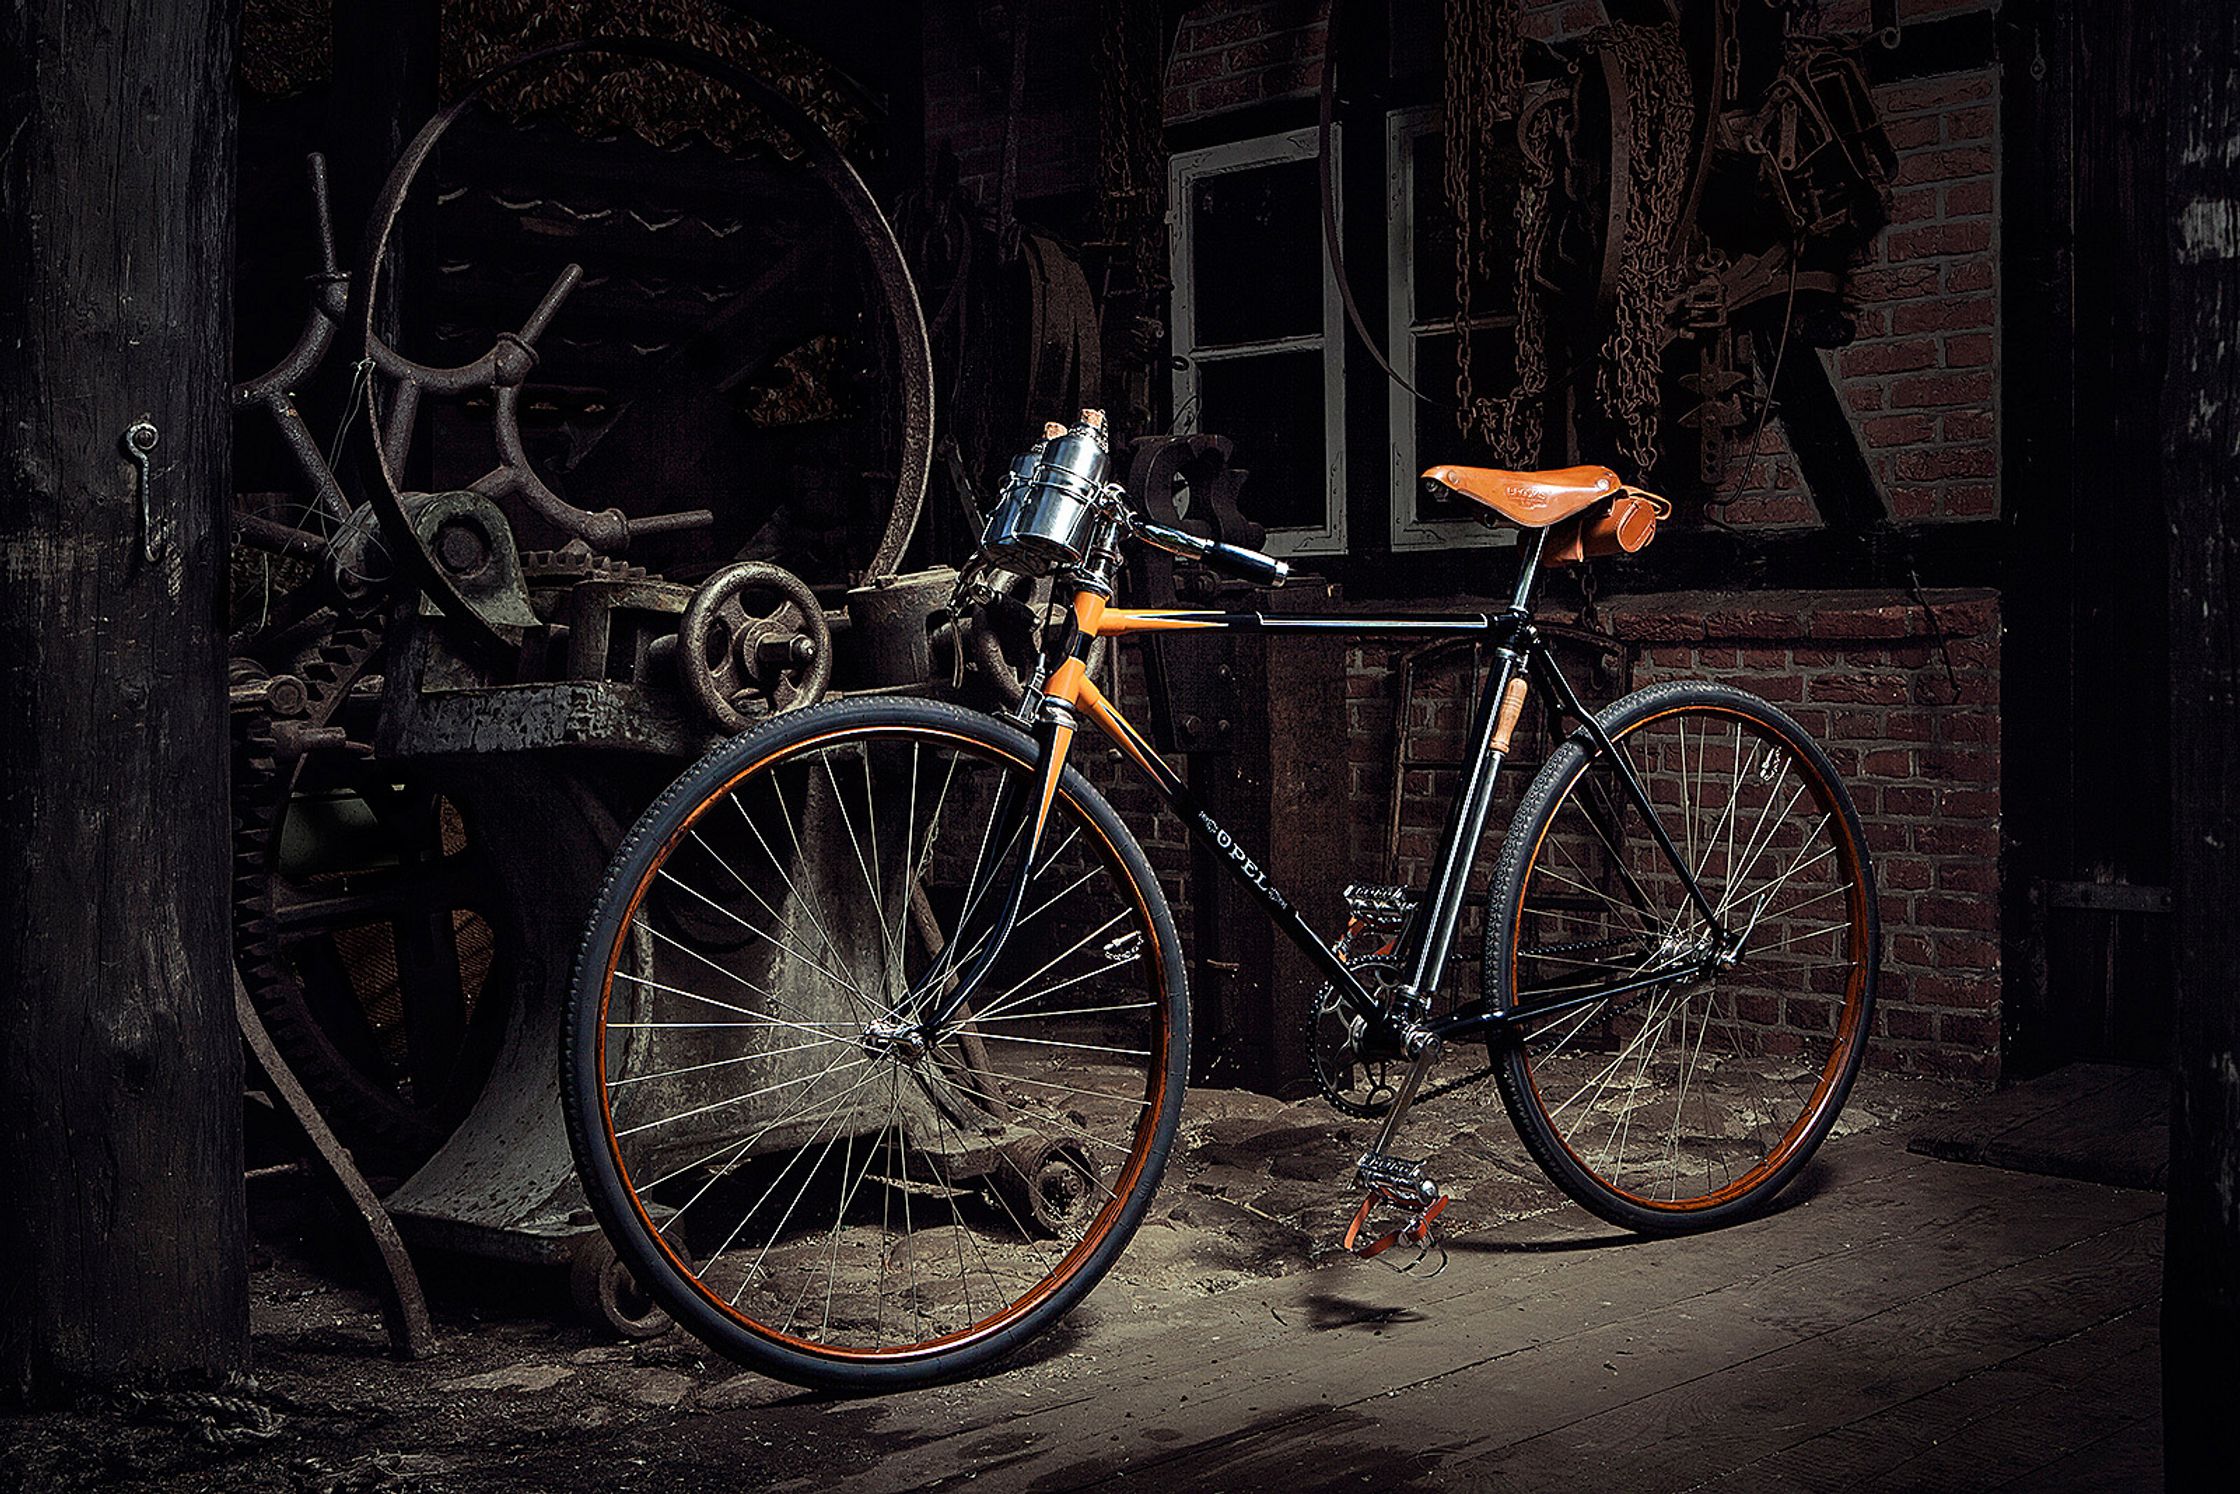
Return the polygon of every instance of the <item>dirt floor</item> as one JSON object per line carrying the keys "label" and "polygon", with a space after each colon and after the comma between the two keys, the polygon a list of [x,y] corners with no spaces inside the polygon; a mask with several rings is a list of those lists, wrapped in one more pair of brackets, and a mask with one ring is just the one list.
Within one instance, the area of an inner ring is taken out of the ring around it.
{"label": "dirt floor", "polygon": [[[422,1263],[442,1345],[436,1357],[406,1364],[393,1359],[342,1228],[315,1197],[259,1196],[253,1273],[254,1375],[221,1390],[90,1397],[70,1409],[0,1417],[0,1489],[217,1491],[724,1490],[845,1485],[864,1475],[887,1487],[913,1487],[910,1453],[958,1417],[989,1422],[964,1459],[985,1458],[988,1486],[1007,1487],[1005,1415],[1096,1384],[1102,1347],[1245,1295],[1239,1288],[1311,1271],[1329,1279],[1309,1299],[1357,1326],[1404,1312],[1413,1284],[1397,1283],[1385,1262],[1347,1261],[1337,1245],[1353,1200],[1344,1182],[1370,1128],[1311,1101],[1286,1103],[1235,1091],[1195,1091],[1188,1101],[1182,1142],[1145,1227],[1089,1303],[1010,1366],[971,1384],[861,1401],[814,1396],[731,1366],[679,1332],[635,1345],[606,1341],[571,1319],[560,1274],[437,1259]],[[1438,1158],[1453,1201],[1442,1235],[1460,1248],[1558,1223],[1577,1233],[1607,1231],[1565,1201],[1525,1158],[1488,1084],[1426,1105],[1413,1133]],[[1829,1154],[1862,1132],[1900,1148],[1913,1121],[1971,1092],[1963,1086],[1871,1074],[1859,1084]],[[1158,1415],[1153,1405],[1112,1406],[1114,1423]],[[1134,1427],[1156,1445],[1157,1427]]]}

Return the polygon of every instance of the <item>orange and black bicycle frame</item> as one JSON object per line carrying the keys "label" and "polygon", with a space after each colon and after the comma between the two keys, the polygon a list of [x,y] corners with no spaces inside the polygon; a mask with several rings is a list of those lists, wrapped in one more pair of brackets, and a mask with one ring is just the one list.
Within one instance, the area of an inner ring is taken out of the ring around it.
{"label": "orange and black bicycle frame", "polygon": [[[1582,703],[1531,620],[1530,601],[1543,543],[1542,531],[1526,532],[1516,589],[1508,609],[1495,613],[1314,616],[1189,610],[1135,610],[1107,605],[1118,557],[1109,540],[1072,577],[1077,585],[1069,616],[1049,634],[1043,658],[1014,718],[1033,730],[1040,752],[1035,780],[1024,797],[1008,784],[996,807],[995,847],[1021,846],[1005,902],[979,954],[945,992],[922,991],[914,1009],[930,1013],[925,1031],[934,1034],[967,1005],[1017,919],[1068,755],[1084,721],[1098,729],[1155,785],[1192,836],[1216,851],[1297,947],[1331,983],[1344,1010],[1385,1030],[1419,1021],[1444,971],[1477,846],[1523,704],[1535,691],[1555,720],[1570,720],[1617,767],[1618,777],[1723,949],[1730,935],[1658,816],[1630,762]],[[1404,1010],[1396,1012],[1369,990],[1279,888],[1233,832],[1205,810],[1179,776],[1090,679],[1087,660],[1096,640],[1179,631],[1375,636],[1440,635],[1479,638],[1490,647],[1494,664],[1474,713],[1464,781],[1449,811],[1432,880],[1394,948],[1405,977],[1397,984]],[[1673,973],[1661,971],[1511,1013],[1494,1011],[1481,1002],[1464,1003],[1450,1016],[1416,1031],[1416,1037],[1501,1036],[1554,1016],[1671,981]]]}

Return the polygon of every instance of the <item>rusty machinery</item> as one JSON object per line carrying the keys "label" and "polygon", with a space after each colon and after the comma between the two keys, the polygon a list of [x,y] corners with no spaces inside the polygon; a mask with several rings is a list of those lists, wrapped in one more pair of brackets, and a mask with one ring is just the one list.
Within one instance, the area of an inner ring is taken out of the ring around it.
{"label": "rusty machinery", "polygon": [[[509,1258],[572,1261],[582,1304],[625,1332],[659,1326],[631,1301],[576,1195],[553,1087],[556,1002],[590,897],[621,829],[680,762],[724,734],[832,691],[925,689],[974,638],[931,626],[956,584],[953,570],[898,574],[922,501],[931,454],[931,370],[917,294],[882,214],[837,146],[768,82],[709,55],[660,41],[614,40],[551,49],[506,65],[429,122],[401,157],[379,199],[356,274],[338,269],[321,162],[311,160],[319,258],[302,335],[275,368],[236,387],[235,408],[273,423],[302,489],[238,515],[238,568],[289,578],[233,636],[236,964],[272,1036],[413,1238]],[[539,400],[540,345],[561,328],[584,272],[568,264],[527,318],[472,360],[441,367],[406,356],[383,324],[382,260],[416,179],[480,90],[497,76],[594,50],[694,69],[736,90],[785,130],[838,228],[749,281],[604,421],[572,440],[566,484],[541,477],[523,427]],[[881,513],[839,497],[840,528],[869,542],[804,575],[773,551],[757,503],[755,473],[727,473],[737,496],[668,513],[659,479],[634,455],[601,501],[575,501],[603,439],[620,449],[674,442],[677,387],[691,377],[732,387],[818,331],[810,307],[832,303],[834,241],[854,243],[868,334],[885,374],[873,422],[887,449],[863,453],[886,497]],[[365,419],[322,450],[295,401],[345,334],[358,354],[348,402]],[[462,486],[426,485],[428,426],[458,408],[486,421],[494,464]]]}
{"label": "rusty machinery", "polygon": [[[1861,471],[1856,451],[1828,453],[1845,433],[1798,427],[1842,416],[1811,348],[1848,342],[1853,330],[1844,299],[1848,264],[1887,220],[1895,156],[1876,118],[1861,54],[1898,41],[1894,4],[1878,0],[1868,35],[1831,35],[1811,0],[1612,0],[1609,25],[1553,45],[1525,41],[1514,4],[1457,3],[1446,6],[1443,193],[1453,219],[1457,344],[1455,386],[1417,392],[1450,412],[1461,437],[1498,465],[1527,468],[1616,451],[1644,478],[1704,499],[1754,457],[1767,411],[1778,408],[1830,523],[1867,523],[1856,471],[1833,473],[1828,459]],[[1327,130],[1336,83],[1326,67],[1323,116]],[[1336,253],[1336,224],[1326,208],[1326,232]],[[1346,295],[1357,331],[1377,349]]]}

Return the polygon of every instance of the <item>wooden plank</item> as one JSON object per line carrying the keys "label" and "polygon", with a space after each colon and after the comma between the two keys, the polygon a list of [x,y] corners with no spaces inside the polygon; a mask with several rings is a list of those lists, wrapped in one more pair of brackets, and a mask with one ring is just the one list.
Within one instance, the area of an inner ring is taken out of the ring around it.
{"label": "wooden plank", "polygon": [[[1528,1439],[1496,1444],[1482,1458],[1490,1472],[1590,1458],[1602,1475],[1635,1490],[1683,1489],[1712,1474],[1743,1467],[1807,1436],[1965,1380],[2006,1358],[2035,1331],[2063,1335],[2100,1325],[2108,1312],[2102,1294],[2112,1281],[2149,1296],[2159,1221],[2151,1217],[2076,1243],[2041,1260],[2016,1263],[1881,1310],[1863,1295],[1848,1299],[1856,1321],[1793,1339],[1770,1353],[1750,1354],[1785,1315],[1780,1305],[1759,1301],[1740,1321],[1707,1305],[1696,1322],[1647,1324],[1622,1339],[1637,1361],[1663,1355],[1684,1378],[1665,1389]],[[1474,1473],[1482,1463],[1466,1454],[1449,1470]],[[2133,1411],[2152,1402],[2130,1386]],[[1851,1469],[1830,1470],[1834,1483],[1850,1482]],[[1596,1335],[1607,1346],[1620,1344],[1619,1333]],[[1614,1381],[1640,1377],[1630,1363]]]}
{"label": "wooden plank", "polygon": [[[2047,1178],[1982,1174],[1908,1157],[1894,1146],[1864,1138],[1830,1157],[1831,1182],[1806,1206],[1708,1237],[1594,1248],[1596,1236],[1562,1228],[1553,1240],[1481,1242],[1411,1300],[1404,1278],[1378,1278],[1350,1263],[1199,1301],[1152,1302],[1123,1319],[1108,1296],[1070,1354],[1000,1380],[943,1392],[911,1432],[942,1427],[901,1465],[865,1474],[863,1488],[906,1488],[990,1471],[983,1445],[997,1418],[1005,1421],[1004,1481],[1063,1488],[1095,1482],[1153,1487],[1282,1473],[1291,1440],[1463,1454],[1455,1407],[1496,1408],[1508,1435],[1533,1436],[1600,1395],[1621,1358],[1639,1396],[1700,1376],[1711,1361],[1762,1355],[1851,1326],[1865,1302],[1916,1302],[2076,1242],[2126,1228],[2151,1235],[2157,1199]],[[1683,1330],[1653,1355],[1637,1342],[1668,1318]],[[1371,1436],[1363,1423],[1400,1428],[1404,1436]]]}
{"label": "wooden plank", "polygon": [[[1998,1419],[2048,1440],[2048,1428],[2075,1422],[2076,1387],[2108,1383],[2111,1366],[2155,1354],[2158,1337],[2154,1312],[2143,1307],[2127,1310],[2053,1343],[2027,1348],[1999,1364],[1790,1445],[1765,1458],[1740,1465],[1730,1477],[1768,1491],[1826,1488],[1833,1477],[1859,1486],[1887,1485],[1892,1470],[1932,1455],[1935,1449],[1967,1438],[1978,1424]],[[2103,1423],[2077,1433],[2086,1441],[2101,1435]],[[2141,1366],[2150,1385],[2160,1380],[2152,1363]],[[2069,1407],[2046,1404],[2048,1394],[2067,1398]]]}
{"label": "wooden plank", "polygon": [[[0,487],[0,855],[0,1168],[8,1193],[0,1212],[0,1396],[189,1371],[216,1376],[245,1366],[248,1351],[239,1038],[230,1005],[223,604],[232,425],[227,396],[232,328],[236,6],[209,0],[153,6],[114,0],[32,0],[0,8],[0,409],[6,472]],[[145,487],[124,447],[127,430],[151,427]]]}
{"label": "wooden plank", "polygon": [[1953,1161],[2045,1173],[2134,1188],[2162,1188],[2167,1178],[2168,1080],[2158,1071],[2106,1064],[2073,1064],[1926,1120],[1911,1144],[1912,1151]]}
{"label": "wooden plank", "polygon": [[[2170,187],[2158,236],[2175,250],[2167,319],[2169,354],[2162,443],[2169,544],[2170,678],[2180,686],[2170,698],[2176,1033],[2170,1171],[2171,1201],[2164,1299],[2165,1405],[2168,1464],[2174,1485],[2192,1476],[2178,1471],[2226,1465],[2233,1438],[2230,1351],[2240,1335],[2240,1031],[2234,904],[2240,897],[2240,650],[2230,590],[2240,550],[2240,471],[2231,459],[2240,439],[2240,251],[2233,222],[2240,170],[2227,143],[2240,136],[2240,90],[2229,61],[2240,49],[2240,7],[2169,4],[2163,11],[2168,129],[2153,136],[2164,144]],[[2203,1364],[2224,1366],[2222,1376],[2198,1373]]]}

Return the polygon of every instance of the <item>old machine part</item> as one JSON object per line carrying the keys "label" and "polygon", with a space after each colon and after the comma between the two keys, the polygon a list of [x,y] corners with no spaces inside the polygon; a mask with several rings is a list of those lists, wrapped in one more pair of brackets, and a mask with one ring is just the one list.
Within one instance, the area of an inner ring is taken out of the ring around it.
{"label": "old machine part", "polygon": [[[692,586],[668,580],[612,554],[649,533],[684,536],[657,553],[675,555],[705,530],[702,514],[654,515],[571,505],[531,467],[521,428],[539,350],[582,275],[571,265],[515,331],[500,333],[481,356],[446,368],[415,362],[375,333],[379,244],[354,278],[336,269],[322,163],[310,162],[319,243],[305,327],[280,364],[235,389],[236,410],[271,418],[302,477],[300,494],[250,495],[236,535],[273,557],[234,637],[236,961],[279,1063],[294,1069],[413,1240],[569,1269],[579,1304],[616,1333],[660,1331],[583,1211],[552,1105],[552,989],[615,832],[679,761],[731,726],[701,717],[678,633],[700,598],[701,674],[737,673],[736,722],[814,699],[836,675],[852,688],[927,689],[930,592],[948,598],[954,572],[892,577],[917,519],[931,443],[930,397],[917,297],[876,206],[829,138],[769,85],[682,47],[623,41],[523,57],[511,69],[594,49],[698,68],[739,89],[788,131],[870,263],[874,328],[900,378],[894,453],[876,458],[895,486],[866,569],[832,582],[887,601],[832,612],[797,574],[769,561]],[[487,401],[497,465],[463,489],[414,493],[399,486],[433,394]],[[331,347],[353,280],[362,292],[352,325],[364,351],[346,404],[376,415],[373,441],[344,427],[322,450],[295,403]],[[385,239],[454,109],[430,123],[392,174],[367,240]],[[513,529],[524,518],[559,532],[560,549],[522,550]],[[835,633],[861,645],[843,660]]]}
{"label": "old machine part", "polygon": [[383,1272],[382,1309],[393,1352],[402,1358],[417,1359],[436,1353],[436,1342],[417,1272],[385,1208],[375,1196],[348,1149],[336,1137],[270,1037],[236,970],[232,984],[237,1024],[254,1063],[312,1149],[319,1164],[359,1218]]}
{"label": "old machine part", "polygon": [[[1723,1],[1636,0],[1610,8],[1614,24],[1527,54],[1512,5],[1447,4],[1443,191],[1454,228],[1454,390],[1418,389],[1392,369],[1355,308],[1340,252],[1332,172],[1324,171],[1324,234],[1350,320],[1379,365],[1414,397],[1451,409],[1460,436],[1487,449],[1493,464],[1522,470],[1577,461],[1583,450],[1623,451],[1636,479],[1702,496],[1757,454],[1748,432],[1775,408],[1815,431],[1791,442],[1815,492],[1860,486],[1857,438],[1811,412],[1834,403],[1818,360],[1781,357],[1792,331],[1814,346],[1837,346],[1852,334],[1842,295],[1853,254],[1886,221],[1895,157],[1879,125],[1857,54],[1871,39],[1890,46],[1896,23],[1880,9],[1870,36],[1824,35],[1819,7]],[[1322,83],[1323,157],[1329,159],[1344,27],[1341,0],[1331,6]],[[1477,336],[1507,324],[1514,332],[1507,380],[1485,368]],[[1830,522],[1862,524],[1874,518],[1872,497],[1840,502]],[[1674,456],[1692,464],[1694,484],[1660,467]]]}
{"label": "old machine part", "polygon": [[684,612],[675,643],[676,668],[705,719],[728,735],[746,730],[758,700],[757,717],[811,705],[821,699],[833,675],[832,635],[819,601],[803,582],[778,566],[750,561],[723,568],[703,583]]}
{"label": "old machine part", "polygon": [[581,273],[565,270],[521,333],[502,337],[485,359],[456,370],[432,370],[383,352],[376,330],[380,271],[408,191],[447,131],[488,86],[518,72],[591,52],[654,61],[701,73],[747,97],[790,132],[809,169],[831,190],[874,265],[903,376],[904,408],[895,500],[866,574],[888,574],[896,570],[918,517],[932,456],[931,367],[923,318],[890,226],[845,156],[802,110],[766,81],[707,52],[651,38],[604,38],[539,50],[495,67],[427,123],[403,152],[377,200],[353,286],[352,332],[396,386],[383,415],[384,390],[369,380],[365,410],[378,439],[365,444],[367,492],[415,582],[476,643],[504,648],[518,641],[506,627],[482,615],[417,541],[404,509],[400,470],[421,392],[487,384],[497,391],[492,413],[501,465],[474,485],[478,491],[517,494],[545,519],[604,553],[621,551],[636,533],[700,527],[710,519],[704,510],[631,519],[615,509],[589,514],[555,495],[535,474],[520,443],[515,404],[505,396],[533,367],[533,344]]}

